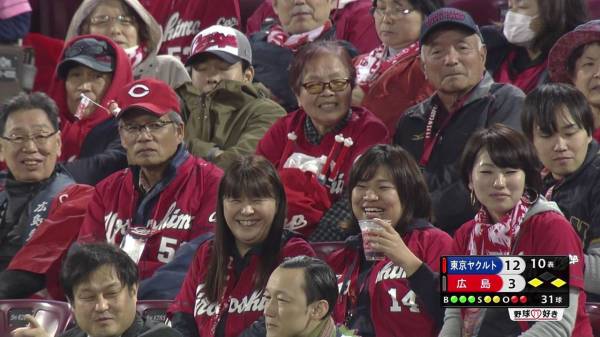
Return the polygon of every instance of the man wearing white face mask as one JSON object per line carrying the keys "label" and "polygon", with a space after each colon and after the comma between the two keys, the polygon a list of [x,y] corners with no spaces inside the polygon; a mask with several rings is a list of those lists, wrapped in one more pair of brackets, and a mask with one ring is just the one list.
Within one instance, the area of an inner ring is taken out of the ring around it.
{"label": "man wearing white face mask", "polygon": [[528,93],[539,85],[548,81],[547,68],[547,58],[549,51],[558,38],[578,25],[586,21],[587,17],[586,4],[585,0],[554,0],[550,1],[538,0],[509,0],[509,10],[506,14],[501,30],[494,26],[483,27],[482,32],[488,51],[488,57],[486,63],[486,68],[494,78],[496,82],[513,84]]}

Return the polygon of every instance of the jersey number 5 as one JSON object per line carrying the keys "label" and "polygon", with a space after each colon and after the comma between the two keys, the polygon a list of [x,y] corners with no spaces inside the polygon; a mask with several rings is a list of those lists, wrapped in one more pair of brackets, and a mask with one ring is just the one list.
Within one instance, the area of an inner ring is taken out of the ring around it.
{"label": "jersey number 5", "polygon": [[[400,300],[403,305],[408,307],[410,312],[419,313],[420,310],[416,301],[416,294],[411,290]],[[397,288],[390,288],[388,291],[392,301],[392,304],[390,308],[390,312],[401,312],[402,308],[400,304],[397,299]]]}
{"label": "jersey number 5", "polygon": [[161,262],[166,263],[170,262],[175,254],[176,249],[178,240],[173,238],[166,237],[162,237],[157,258]]}

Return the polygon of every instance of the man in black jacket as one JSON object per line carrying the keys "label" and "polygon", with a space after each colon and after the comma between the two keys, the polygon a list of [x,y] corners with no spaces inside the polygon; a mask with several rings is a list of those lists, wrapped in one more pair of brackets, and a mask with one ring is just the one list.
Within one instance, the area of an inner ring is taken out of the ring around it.
{"label": "man in black jacket", "polygon": [[435,225],[451,234],[462,224],[473,217],[475,210],[469,201],[469,192],[462,182],[457,165],[465,144],[471,134],[478,129],[488,127],[495,123],[501,123],[520,131],[521,106],[524,96],[521,90],[511,85],[495,83],[491,76],[485,72],[485,64],[487,53],[479,28],[467,13],[453,8],[442,8],[429,15],[423,24],[420,37],[421,53],[421,60],[426,77],[436,90],[433,96],[407,110],[399,121],[393,143],[400,145],[413,155],[422,168],[432,197]]}
{"label": "man in black jacket", "polygon": [[584,95],[572,86],[563,84],[551,84],[541,86],[530,93],[525,100],[522,119],[523,129],[528,138],[532,141],[545,168],[543,174],[543,192],[546,198],[556,202],[561,210],[577,232],[583,243],[585,263],[585,289],[588,294],[588,301],[600,300],[600,146],[592,137],[594,126],[594,117]]}
{"label": "man in black jacket", "polygon": [[[61,271],[61,281],[67,298],[72,307],[73,313],[77,326],[63,333],[60,337],[132,337],[139,336],[149,330],[136,312],[136,303],[138,284],[138,269],[136,264],[124,251],[113,245],[105,243],[88,244],[75,247],[67,257]],[[48,337],[47,333],[34,317],[28,315],[29,327],[19,328],[13,331],[13,337]],[[178,334],[169,328],[163,328],[157,336],[175,336]]]}

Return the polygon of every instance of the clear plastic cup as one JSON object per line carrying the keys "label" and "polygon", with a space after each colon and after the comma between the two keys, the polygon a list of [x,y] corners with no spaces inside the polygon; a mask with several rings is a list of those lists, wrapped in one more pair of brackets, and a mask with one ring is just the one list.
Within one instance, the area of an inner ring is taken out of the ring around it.
{"label": "clear plastic cup", "polygon": [[369,243],[369,235],[376,231],[381,231],[382,227],[378,223],[372,219],[367,219],[363,220],[358,220],[361,231],[363,240],[363,246],[365,257],[367,261],[372,261],[383,260],[385,257],[383,253],[374,251]]}

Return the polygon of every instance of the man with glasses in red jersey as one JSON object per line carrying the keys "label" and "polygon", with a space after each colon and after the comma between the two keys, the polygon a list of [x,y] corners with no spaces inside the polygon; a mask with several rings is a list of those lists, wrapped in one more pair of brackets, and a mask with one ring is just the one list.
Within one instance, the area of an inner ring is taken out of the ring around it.
{"label": "man with glasses in red jersey", "polygon": [[71,242],[75,240],[94,188],[86,185],[78,185],[57,160],[61,153],[61,136],[58,126],[58,109],[54,101],[42,93],[27,94],[23,93],[9,100],[0,114],[0,154],[7,164],[8,174],[2,182],[3,190],[0,194],[0,299],[26,297],[46,287],[53,297],[58,289],[58,268],[50,261],[59,261],[65,254]]}
{"label": "man with glasses in red jersey", "polygon": [[138,264],[141,280],[150,277],[157,268],[171,261],[181,244],[213,231],[217,189],[222,172],[219,168],[191,155],[183,144],[184,124],[180,114],[179,100],[174,91],[164,82],[153,79],[141,79],[125,86],[115,102],[121,107],[113,109],[117,114],[121,142],[127,153],[129,168],[119,171],[98,184],[80,231],[79,240],[84,242],[95,241],[106,241],[120,246]]}

